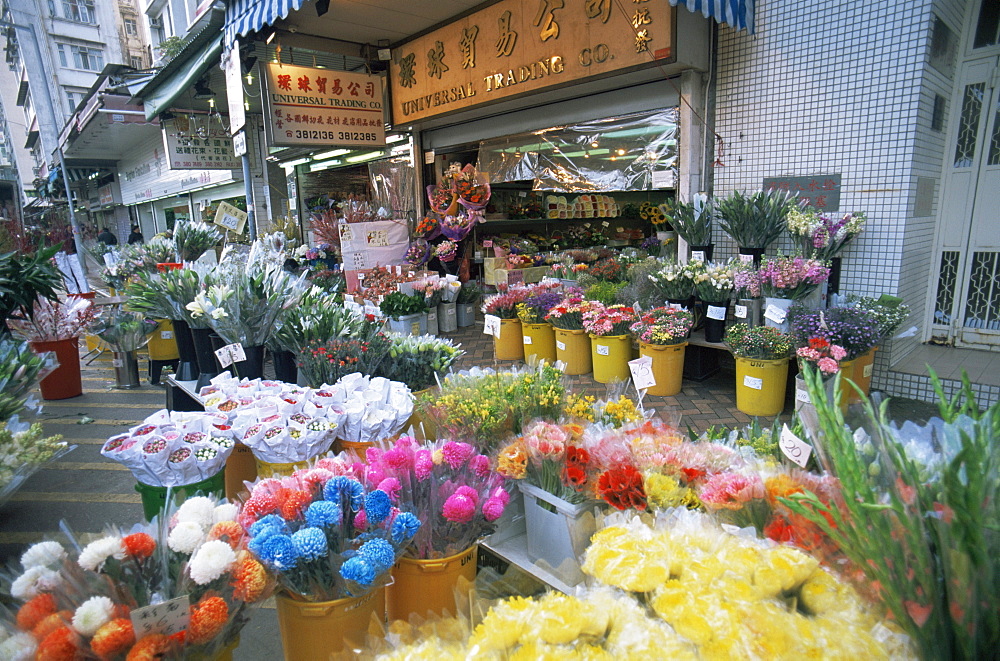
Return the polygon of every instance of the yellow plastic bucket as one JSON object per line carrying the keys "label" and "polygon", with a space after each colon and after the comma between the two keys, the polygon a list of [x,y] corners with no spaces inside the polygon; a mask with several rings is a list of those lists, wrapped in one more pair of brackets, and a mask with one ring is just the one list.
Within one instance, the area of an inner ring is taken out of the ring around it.
{"label": "yellow plastic bucket", "polygon": [[[845,371],[845,376],[850,378],[863,392],[867,396],[870,392],[870,388],[872,379],[875,356],[878,347],[874,347],[866,353],[860,356],[853,361],[853,367],[852,374],[848,375]],[[853,388],[846,387],[845,392],[846,398],[848,403],[853,403],[860,402],[861,398]]]}
{"label": "yellow plastic bucket", "polygon": [[206,655],[197,654],[190,656],[191,661],[232,661],[233,657],[233,653],[240,643],[240,639],[238,635],[235,639],[214,653]]}
{"label": "yellow plastic bucket", "polygon": [[543,360],[551,364],[556,361],[556,353],[555,336],[553,327],[549,323],[533,324],[522,322],[522,329],[524,358],[526,362],[531,363],[533,355],[537,361]]}
{"label": "yellow plastic bucket", "polygon": [[609,383],[613,381],[627,381],[630,377],[628,362],[631,358],[631,339],[629,335],[611,336],[604,336],[590,335],[591,345],[591,355],[594,380],[600,383]]}
{"label": "yellow plastic bucket", "polygon": [[446,611],[452,615],[456,615],[456,590],[469,592],[476,577],[478,546],[474,544],[471,548],[446,558],[424,560],[402,557],[392,569],[393,583],[386,588],[386,600],[388,620],[408,620],[411,613],[425,618],[429,611],[440,616]]}
{"label": "yellow plastic bucket", "polygon": [[557,359],[565,363],[565,375],[579,375],[589,373],[592,369],[592,365],[590,345],[590,340],[583,330],[570,330],[554,328]]}
{"label": "yellow plastic bucket", "polygon": [[501,319],[500,337],[494,337],[494,356],[496,360],[523,360],[524,356],[521,323],[519,319]]}
{"label": "yellow plastic bucket", "polygon": [[737,409],[750,416],[775,416],[781,413],[784,407],[788,368],[788,359],[770,360],[751,359],[736,356],[736,385]]}
{"label": "yellow plastic bucket", "polygon": [[179,359],[179,355],[174,333],[173,323],[169,320],[158,320],[158,326],[151,336],[147,348],[150,360],[157,360],[162,361]]}
{"label": "yellow plastic bucket", "polygon": [[674,396],[681,392],[686,342],[670,345],[660,345],[640,343],[639,356],[649,356],[652,360],[652,371],[656,384],[646,390],[648,394],[658,396]]}
{"label": "yellow plastic bucket", "polygon": [[379,588],[364,596],[321,602],[297,601],[284,594],[276,595],[276,607],[285,661],[327,661],[332,653],[359,648],[363,645],[368,634],[379,635],[385,612],[385,588]]}
{"label": "yellow plastic bucket", "polygon": [[225,490],[227,499],[232,500],[240,493],[245,490],[244,482],[254,482],[257,477],[257,469],[254,457],[249,447],[238,441],[226,462],[225,471]]}
{"label": "yellow plastic bucket", "polygon": [[334,442],[333,447],[333,452],[338,453],[345,451],[353,451],[363,458],[365,456],[367,448],[372,447],[373,442],[351,441],[337,438]]}
{"label": "yellow plastic bucket", "polygon": [[266,462],[255,457],[254,458],[258,478],[278,477],[289,476],[296,470],[308,467],[309,461],[304,461],[288,463],[278,463]]}

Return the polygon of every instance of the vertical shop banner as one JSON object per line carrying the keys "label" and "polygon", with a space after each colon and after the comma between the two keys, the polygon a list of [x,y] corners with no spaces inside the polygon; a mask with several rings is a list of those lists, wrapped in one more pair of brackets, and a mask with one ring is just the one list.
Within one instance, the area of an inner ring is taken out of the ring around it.
{"label": "vertical shop banner", "polygon": [[409,240],[407,225],[404,221],[376,221],[363,223],[345,223],[340,225],[341,250],[346,270],[365,269],[403,263]]}
{"label": "vertical shop banner", "polygon": [[243,86],[242,67],[238,48],[231,48],[225,55],[223,61],[225,72],[226,92],[230,118],[230,133],[235,134],[246,124],[245,103]]}
{"label": "vertical shop banner", "polygon": [[327,69],[321,69],[271,62],[266,64],[266,99],[265,122],[270,143],[275,146],[385,146],[385,130],[383,112],[383,80],[380,76]]}
{"label": "vertical shop banner", "polygon": [[240,160],[235,156],[231,135],[223,126],[220,117],[211,115],[177,115],[172,119],[164,121],[162,125],[164,146],[170,170],[187,169],[207,170],[212,169],[225,169],[229,170],[241,168]]}

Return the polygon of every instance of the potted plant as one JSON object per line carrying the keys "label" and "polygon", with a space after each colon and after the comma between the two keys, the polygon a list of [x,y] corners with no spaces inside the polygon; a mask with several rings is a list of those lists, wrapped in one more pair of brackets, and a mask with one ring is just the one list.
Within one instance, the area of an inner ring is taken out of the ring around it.
{"label": "potted plant", "polygon": [[633,308],[619,304],[606,306],[597,302],[591,302],[589,307],[583,314],[583,329],[590,335],[593,378],[600,383],[610,383],[616,381],[627,381],[631,375],[627,362],[631,359],[632,343],[629,333],[630,326],[637,320]]}
{"label": "potted plant", "polygon": [[146,319],[143,315],[114,309],[109,309],[101,314],[91,327],[91,332],[98,337],[101,343],[105,345],[112,351],[117,389],[133,389],[139,387],[138,359],[136,352],[148,343],[151,335],[158,327],[158,321]]}
{"label": "potted plant", "polygon": [[764,315],[765,323],[787,332],[788,328],[786,317],[789,308],[795,301],[804,299],[829,277],[830,269],[821,261],[798,256],[794,257],[779,256],[775,258],[767,258],[759,272],[763,292],[766,298]]}
{"label": "potted plant", "polygon": [[792,353],[791,337],[772,326],[751,327],[744,323],[736,323],[726,331],[725,342],[735,356],[737,370],[736,375],[737,408],[750,416],[776,416],[783,410],[788,373],[788,361]]}
{"label": "potted plant", "polygon": [[765,249],[779,237],[786,227],[786,216],[798,206],[796,198],[786,191],[774,190],[766,192],[759,191],[746,195],[735,189],[728,197],[715,199],[715,209],[722,228],[737,244],[742,261],[752,262],[754,266],[759,266]]}
{"label": "potted plant", "polygon": [[508,288],[504,286],[498,293],[486,298],[483,303],[482,310],[485,315],[499,318],[500,332],[494,338],[494,356],[496,360],[523,360],[524,356],[523,343],[523,336],[520,321],[517,314],[517,305],[525,300],[529,294],[529,290],[522,287]]}
{"label": "potted plant", "polygon": [[652,368],[655,384],[647,389],[648,394],[660,396],[672,396],[678,394],[681,389],[686,341],[693,325],[693,315],[685,310],[667,307],[660,307],[644,312],[630,327],[630,332],[639,340],[640,356],[649,356],[652,361]]}
{"label": "potted plant", "polygon": [[564,372],[568,375],[586,374],[593,369],[589,338],[583,329],[583,314],[593,304],[577,294],[569,294],[550,309],[545,318],[555,329],[556,357],[565,364]]}
{"label": "potted plant", "polygon": [[410,295],[397,291],[386,295],[379,304],[379,308],[382,314],[388,318],[390,330],[406,335],[421,335],[426,333],[426,321],[422,315],[428,309],[423,294],[414,294]]}
{"label": "potted plant", "polygon": [[722,342],[725,328],[725,322],[734,285],[732,267],[728,264],[704,263],[693,260],[687,264],[690,271],[695,292],[698,297],[705,305],[705,340],[709,342]]}
{"label": "potted plant", "polygon": [[179,381],[193,381],[198,379],[199,373],[198,358],[188,321],[189,314],[185,307],[195,296],[200,286],[198,275],[191,271],[172,270],[161,274],[157,272],[141,272],[125,285],[125,293],[128,298],[124,306],[127,310],[139,313],[148,318],[168,321],[179,359],[173,377]]}
{"label": "potted plant", "polygon": [[16,336],[28,341],[35,352],[54,352],[59,362],[59,367],[43,379],[40,384],[43,399],[54,400],[82,395],[82,383],[78,343],[79,337],[91,324],[94,318],[93,306],[89,300],[80,298],[70,298],[63,302],[37,298],[31,316],[16,315],[8,320],[8,325]]}
{"label": "potted plant", "polygon": [[55,301],[58,296],[58,291],[63,289],[63,282],[58,268],[54,265],[53,258],[58,250],[58,246],[48,248],[40,247],[36,251],[24,252],[13,252],[0,254],[0,315],[5,323],[0,328],[0,334],[9,335],[10,331],[6,321],[17,311],[22,318],[30,318],[34,313],[35,302],[40,298]]}
{"label": "potted plant", "polygon": [[517,305],[517,315],[521,322],[523,338],[525,361],[529,364],[542,360],[553,364],[556,359],[556,350],[554,328],[544,319],[549,311],[563,299],[563,295],[552,287],[544,286],[534,287],[524,301]]}
{"label": "potted plant", "polygon": [[222,236],[213,226],[201,221],[182,221],[175,224],[173,232],[173,238],[176,249],[177,262],[195,262],[210,248],[216,245],[222,240]]}
{"label": "potted plant", "polygon": [[713,204],[704,193],[697,193],[692,196],[692,201],[688,203],[676,202],[670,221],[678,233],[688,244],[691,258],[709,262],[713,257],[712,232],[711,222],[713,213]]}
{"label": "potted plant", "polygon": [[456,300],[457,306],[457,318],[459,327],[467,327],[475,324],[475,315],[476,305],[481,297],[482,291],[480,287],[473,281],[469,281],[462,284]]}

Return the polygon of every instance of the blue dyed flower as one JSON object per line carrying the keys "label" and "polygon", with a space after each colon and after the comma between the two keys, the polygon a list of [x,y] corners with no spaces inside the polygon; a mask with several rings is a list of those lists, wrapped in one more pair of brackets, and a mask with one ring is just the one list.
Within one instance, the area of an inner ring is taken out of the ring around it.
{"label": "blue dyed flower", "polygon": [[373,566],[377,572],[381,572],[386,571],[392,567],[396,560],[395,551],[391,543],[381,538],[377,538],[368,541],[363,544],[358,551],[359,555],[369,562]]}
{"label": "blue dyed flower", "polygon": [[248,547],[255,555],[260,556],[263,545],[269,538],[275,535],[283,534],[288,531],[283,530],[273,523],[257,530],[256,535],[248,542]]}
{"label": "blue dyed flower", "polygon": [[305,518],[307,525],[316,527],[323,528],[342,523],[343,514],[340,505],[334,502],[326,501],[314,501],[307,509],[305,513]]}
{"label": "blue dyed flower", "polygon": [[347,495],[350,499],[351,509],[356,512],[361,508],[364,500],[364,489],[359,481],[343,476],[336,476],[328,481],[324,489],[324,499],[339,504],[343,495]]}
{"label": "blue dyed flower", "polygon": [[421,526],[421,522],[417,516],[409,512],[402,512],[397,515],[392,524],[391,531],[391,536],[394,543],[399,544],[407,541],[412,538]]}
{"label": "blue dyed flower", "polygon": [[327,551],[327,541],[326,536],[321,529],[314,527],[306,527],[292,534],[291,539],[294,545],[295,550],[302,559],[309,561],[326,555]]}
{"label": "blue dyed flower", "polygon": [[377,525],[387,518],[391,510],[392,505],[390,496],[385,491],[376,489],[368,493],[365,499],[365,508],[369,525]]}
{"label": "blue dyed flower", "polygon": [[255,522],[250,528],[250,535],[255,538],[260,531],[267,527],[272,526],[276,527],[280,532],[285,533],[289,532],[286,520],[276,514],[268,514]]}
{"label": "blue dyed flower", "polygon": [[376,575],[375,569],[370,562],[359,556],[355,556],[345,561],[341,566],[340,573],[343,578],[348,581],[354,582],[362,586],[370,586],[375,579]]}
{"label": "blue dyed flower", "polygon": [[263,544],[259,555],[260,559],[266,564],[277,570],[281,571],[295,567],[298,559],[298,553],[292,539],[288,535],[280,534],[273,534]]}

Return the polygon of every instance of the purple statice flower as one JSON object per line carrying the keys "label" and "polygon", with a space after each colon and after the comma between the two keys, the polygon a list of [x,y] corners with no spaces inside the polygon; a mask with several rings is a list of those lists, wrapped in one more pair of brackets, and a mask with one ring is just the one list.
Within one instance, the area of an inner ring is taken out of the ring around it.
{"label": "purple statice flower", "polygon": [[810,310],[798,304],[789,309],[788,317],[790,333],[796,346],[806,346],[811,338],[821,337],[833,344],[844,348],[847,352],[846,360],[851,360],[865,353],[877,344],[881,338],[877,318],[869,311],[853,307],[835,307],[823,310]]}

